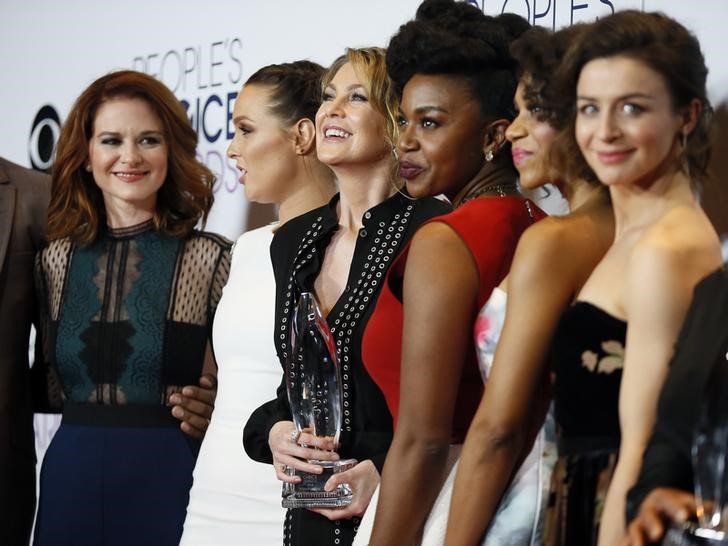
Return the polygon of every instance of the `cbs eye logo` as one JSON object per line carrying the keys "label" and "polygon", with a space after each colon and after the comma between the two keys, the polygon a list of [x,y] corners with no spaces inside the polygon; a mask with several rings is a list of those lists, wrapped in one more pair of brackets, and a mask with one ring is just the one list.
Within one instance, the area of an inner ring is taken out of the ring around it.
{"label": "cbs eye logo", "polygon": [[44,105],[38,112],[33,122],[28,145],[28,151],[31,164],[34,169],[44,171],[51,168],[54,149],[59,137],[61,124],[59,116],[55,108],[49,105]]}

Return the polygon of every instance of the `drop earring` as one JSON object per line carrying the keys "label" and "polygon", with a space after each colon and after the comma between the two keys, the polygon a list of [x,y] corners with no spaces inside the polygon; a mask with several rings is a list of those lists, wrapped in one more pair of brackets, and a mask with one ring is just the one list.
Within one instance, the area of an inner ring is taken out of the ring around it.
{"label": "drop earring", "polygon": [[684,172],[690,178],[690,165],[688,159],[686,155],[686,150],[688,138],[688,133],[681,133],[681,165]]}
{"label": "drop earring", "polygon": [[489,149],[485,154],[485,160],[486,162],[490,162],[493,160],[494,156],[492,149]]}

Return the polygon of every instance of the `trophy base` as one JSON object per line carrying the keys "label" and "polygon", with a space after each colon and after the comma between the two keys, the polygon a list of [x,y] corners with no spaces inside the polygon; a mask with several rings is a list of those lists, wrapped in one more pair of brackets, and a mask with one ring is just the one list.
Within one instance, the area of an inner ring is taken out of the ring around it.
{"label": "trophy base", "polygon": [[728,534],[720,531],[716,531],[699,527],[694,523],[686,523],[683,527],[670,529],[666,534],[665,538],[662,542],[663,546],[728,546]]}
{"label": "trophy base", "polygon": [[282,493],[282,507],[287,509],[294,508],[337,508],[349,505],[352,501],[352,492],[348,484],[342,484],[332,491],[325,491],[324,487],[329,478],[334,474],[348,470],[356,464],[356,460],[352,459],[335,461],[323,461],[311,460],[310,463],[322,466],[324,471],[320,474],[314,474],[300,471],[289,467],[286,471],[288,475],[301,477],[301,482],[294,484],[284,483]]}

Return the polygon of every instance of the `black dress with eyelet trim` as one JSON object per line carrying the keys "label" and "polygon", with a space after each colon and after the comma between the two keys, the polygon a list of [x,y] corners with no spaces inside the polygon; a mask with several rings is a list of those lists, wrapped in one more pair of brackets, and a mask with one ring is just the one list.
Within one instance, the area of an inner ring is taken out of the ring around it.
{"label": "black dress with eyelet trim", "polygon": [[[383,394],[367,372],[362,361],[361,341],[367,323],[373,310],[389,267],[419,226],[428,219],[449,212],[450,206],[434,198],[412,200],[397,193],[364,214],[345,289],[326,319],[334,336],[342,373],[343,417],[339,454],[343,458],[353,458],[359,461],[371,459],[380,472],[393,436],[392,419]],[[278,230],[271,245],[271,255],[276,283],[276,329],[274,339],[279,360],[285,366],[289,334],[288,325],[301,291],[311,291],[322,264],[325,251],[338,227],[336,209],[339,198],[337,194],[328,204],[289,221]],[[284,545],[291,546],[351,545],[357,530],[359,518],[333,522],[322,516],[304,509],[288,510],[284,526]],[[272,456],[268,444],[269,431],[277,421],[292,420],[283,378],[275,399],[257,409],[246,423],[244,434],[244,449],[253,460],[271,464]]]}

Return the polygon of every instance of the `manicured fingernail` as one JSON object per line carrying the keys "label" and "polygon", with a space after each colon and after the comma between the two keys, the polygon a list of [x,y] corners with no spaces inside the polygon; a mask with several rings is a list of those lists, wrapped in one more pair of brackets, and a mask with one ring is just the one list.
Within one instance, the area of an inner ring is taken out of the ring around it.
{"label": "manicured fingernail", "polygon": [[182,408],[181,408],[177,406],[173,407],[172,412],[173,416],[177,418],[181,418],[184,416],[184,412]]}

